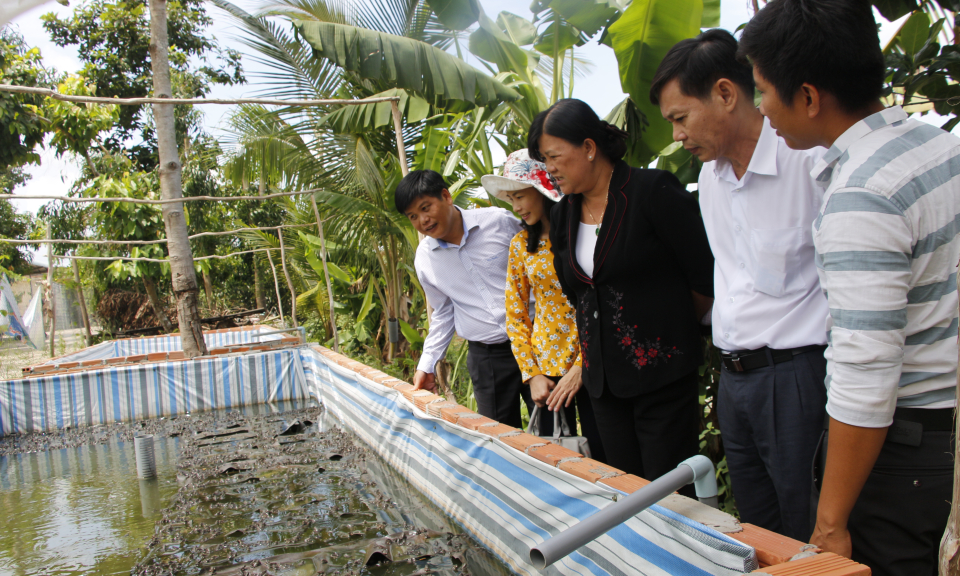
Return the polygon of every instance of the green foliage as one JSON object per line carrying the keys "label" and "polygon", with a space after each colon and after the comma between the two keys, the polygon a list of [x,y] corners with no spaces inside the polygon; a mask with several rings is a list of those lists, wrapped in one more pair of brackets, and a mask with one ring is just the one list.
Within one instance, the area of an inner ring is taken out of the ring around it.
{"label": "green foliage", "polygon": [[671,126],[661,115],[658,107],[654,106],[649,99],[650,87],[657,68],[669,49],[681,40],[692,37],[699,33],[703,5],[702,0],[634,0],[618,20],[608,27],[607,32],[618,61],[621,84],[624,91],[629,94],[633,103],[646,117],[647,125],[640,141],[632,138],[632,156],[641,162],[634,166],[644,166],[662,150],[673,142]]}
{"label": "green foliage", "polygon": [[[106,106],[94,104],[81,104],[46,98],[42,109],[37,111],[49,122],[53,135],[50,142],[60,156],[70,151],[89,160],[89,150],[95,145],[99,145],[99,135],[112,128],[119,118],[119,106]],[[86,79],[80,76],[70,75],[56,87],[61,94],[81,96],[96,96],[96,87],[86,83]]]}
{"label": "green foliage", "polygon": [[412,91],[431,101],[441,100],[458,100],[480,105],[485,105],[514,100],[519,97],[514,91],[473,68],[460,59],[421,41],[334,23],[298,21],[294,23],[298,32],[313,48],[315,56],[328,59],[347,71],[356,73],[361,77],[383,82]]}
{"label": "green foliage", "polygon": [[[0,168],[20,166],[27,163],[39,163],[39,156],[35,150],[42,142],[47,132],[47,128],[37,110],[43,99],[39,96],[2,92],[0,96]],[[9,27],[0,29],[0,82],[8,84],[37,87],[51,87],[55,74],[44,69],[39,49],[28,47],[24,39]]]}
{"label": "green foliage", "polygon": [[[42,16],[44,26],[54,43],[62,47],[74,47],[85,66],[79,73],[92,82],[98,95],[110,97],[141,97],[153,93],[150,53],[149,10],[146,0],[90,0],[77,7],[69,17],[63,19],[52,13]],[[174,77],[176,95],[199,97],[207,94],[213,85],[229,85],[243,82],[240,55],[237,51],[223,49],[214,38],[203,33],[212,23],[201,0],[174,0],[167,3],[171,67]],[[149,118],[142,106],[122,106],[115,131],[104,143],[110,150],[119,150],[128,146],[145,168],[150,169],[155,162],[156,146]],[[138,136],[142,143],[131,144],[128,140]],[[187,111],[178,110],[181,115]]]}

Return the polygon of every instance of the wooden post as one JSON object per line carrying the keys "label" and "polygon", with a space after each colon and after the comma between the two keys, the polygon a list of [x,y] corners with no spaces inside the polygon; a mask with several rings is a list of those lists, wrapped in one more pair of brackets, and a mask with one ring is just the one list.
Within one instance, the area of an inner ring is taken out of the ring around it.
{"label": "wooden post", "polygon": [[[54,270],[53,247],[53,243],[48,243],[47,248],[48,270],[47,279],[49,294],[49,308],[51,317],[50,344],[50,356],[54,358],[55,354],[56,311],[56,305],[54,289]],[[46,232],[47,240],[52,240],[52,225],[49,221],[46,226]]]}
{"label": "wooden post", "polygon": [[318,228],[318,236],[321,246],[321,257],[323,269],[326,279],[331,326],[334,345],[334,350],[339,353],[339,344],[338,333],[335,321],[335,307],[332,289],[332,283],[327,263],[325,243],[322,220],[321,220],[315,197],[312,193],[310,197]]}
{"label": "wooden post", "polygon": [[[183,353],[189,358],[207,354],[198,307],[199,291],[185,217],[183,202],[162,204],[162,210],[166,231],[168,253],[174,293],[177,299],[178,319]],[[161,197],[166,200],[182,198],[181,166],[175,131],[174,104],[153,104],[153,110],[158,144]],[[150,49],[154,94],[157,98],[172,98],[172,89],[168,56],[167,15],[166,0],[149,0],[151,36]]]}
{"label": "wooden post", "polygon": [[[391,106],[401,172],[404,177],[408,175],[409,171],[407,163],[402,131],[402,118],[397,101],[391,101]],[[455,396],[449,386],[446,380],[446,365],[435,369],[436,378],[445,397],[449,400],[455,400]],[[428,299],[426,305],[429,331],[429,324],[433,314],[433,308]],[[421,242],[425,237],[418,231],[418,238]],[[444,364],[446,359],[441,359],[438,364]]]}
{"label": "wooden post", "polygon": [[[960,442],[956,443],[954,455],[954,470],[953,491],[951,509],[946,528],[940,544],[939,571],[939,576],[960,576],[960,464]],[[954,439],[960,438],[960,419],[955,416],[955,424]],[[957,390],[960,394],[960,370],[958,370],[957,379]],[[960,313],[960,306],[957,311]]]}
{"label": "wooden post", "polygon": [[278,235],[280,246],[281,260],[283,272],[291,295],[291,315],[293,327],[298,329],[298,322],[296,316],[296,295],[292,281],[288,271],[285,255],[285,249],[282,229],[278,229]]}
{"label": "wooden post", "polygon": [[266,253],[270,266],[274,281],[277,300],[278,310],[282,325],[286,326],[283,319],[283,313],[281,296],[278,279],[275,268],[275,264],[273,262],[270,249]]}
{"label": "wooden post", "polygon": [[82,317],[86,333],[86,342],[87,346],[92,345],[92,335],[90,322],[83,291],[79,269],[78,261],[71,258],[71,262],[74,274],[74,279],[77,286],[76,290],[79,300]]}

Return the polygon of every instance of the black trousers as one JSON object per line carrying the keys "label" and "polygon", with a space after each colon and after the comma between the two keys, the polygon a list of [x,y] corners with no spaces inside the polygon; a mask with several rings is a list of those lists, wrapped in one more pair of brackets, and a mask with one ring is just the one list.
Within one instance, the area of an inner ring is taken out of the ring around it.
{"label": "black trousers", "polygon": [[812,533],[810,468],[823,428],[826,399],[826,362],[821,349],[796,355],[793,360],[745,372],[731,372],[724,367],[721,373],[717,403],[718,418],[733,490],[741,520],[804,542],[808,541]]}
{"label": "black trousers", "polygon": [[851,535],[854,560],[870,567],[874,576],[935,576],[938,572],[939,544],[947,523],[952,495],[954,460],[952,431],[928,431],[923,433],[919,448],[886,441],[849,518],[848,527]]}
{"label": "black trousers", "polygon": [[[498,348],[485,348],[472,343],[468,344],[467,367],[472,380],[478,413],[501,423],[518,428],[522,427],[520,403],[522,397],[530,414],[534,406],[528,386],[524,385],[519,367],[509,346]],[[552,432],[552,418],[548,429]]]}
{"label": "black trousers", "polygon": [[[606,457],[591,400],[586,388],[582,386],[575,396],[570,406],[564,408],[566,418],[572,427],[571,434],[577,435],[574,425],[578,413],[582,434],[589,442],[591,453],[591,458],[600,462],[607,463]],[[559,383],[560,377],[546,376],[555,383]],[[552,416],[546,415],[550,421],[550,433],[552,433]]]}
{"label": "black trousers", "polygon": [[[651,481],[674,469],[682,461],[698,453],[699,429],[699,410],[697,372],[694,371],[656,390],[630,398],[616,398],[605,385],[601,398],[590,398],[608,465]],[[681,490],[681,494],[695,496],[694,488],[690,485]]]}

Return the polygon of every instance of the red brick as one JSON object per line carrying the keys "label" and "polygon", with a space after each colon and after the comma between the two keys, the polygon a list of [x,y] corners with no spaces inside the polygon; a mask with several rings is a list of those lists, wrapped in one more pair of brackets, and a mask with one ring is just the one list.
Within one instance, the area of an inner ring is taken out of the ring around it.
{"label": "red brick", "polygon": [[95,360],[89,360],[81,361],[80,364],[81,367],[97,366],[101,366],[103,364],[103,360],[102,359],[99,359]]}
{"label": "red brick", "polygon": [[169,353],[168,360],[172,361],[177,360],[182,360],[186,359],[186,354],[182,351],[174,351]]}
{"label": "red brick", "polygon": [[632,493],[644,486],[651,483],[650,481],[631,474],[625,474],[621,476],[599,480],[598,483],[603,484],[628,494]]}
{"label": "red brick", "polygon": [[474,417],[470,415],[462,415],[457,419],[457,424],[465,428],[476,431],[485,424],[496,423],[496,421],[486,417],[478,415]]}
{"label": "red brick", "polygon": [[833,553],[827,552],[810,557],[762,568],[754,572],[779,576],[870,576],[872,571],[868,567]]}
{"label": "red brick", "polygon": [[147,360],[152,362],[153,361],[162,361],[167,359],[168,353],[166,352],[157,352],[153,353],[147,353]]}
{"label": "red brick", "polygon": [[439,402],[433,402],[426,405],[426,410],[429,415],[438,418],[442,418],[441,410],[444,408],[451,408],[459,405],[456,402],[443,400],[445,401]]}
{"label": "red brick", "polygon": [[552,443],[544,446],[530,448],[528,453],[535,458],[556,467],[561,459],[575,457],[582,457],[581,454]]}
{"label": "red brick", "polygon": [[453,407],[442,408],[440,411],[441,417],[445,420],[452,423],[456,423],[461,413],[475,413],[464,406],[458,405]]}
{"label": "red brick", "polygon": [[501,437],[500,440],[505,444],[518,450],[526,452],[527,449],[536,444],[548,444],[550,443],[536,436],[522,432],[520,434]]}
{"label": "red brick", "polygon": [[591,482],[596,482],[606,477],[615,477],[625,474],[620,470],[591,459],[584,458],[578,461],[572,461],[560,463],[557,467],[575,476],[582,478]]}
{"label": "red brick", "polygon": [[493,437],[497,437],[501,434],[512,432],[519,432],[516,428],[500,423],[495,423],[492,425],[486,425],[480,426],[477,430],[482,433]]}
{"label": "red brick", "polygon": [[[147,355],[145,354],[141,354],[139,355],[135,355],[127,356],[126,359],[127,362],[139,362],[143,361],[147,359]],[[83,363],[80,364],[83,365]]]}
{"label": "red brick", "polygon": [[[109,365],[122,364],[127,362],[127,357],[115,357],[113,358],[108,358],[103,362]],[[165,359],[167,353],[155,353],[160,355],[160,359]]]}
{"label": "red brick", "polygon": [[31,372],[36,374],[37,373],[42,373],[49,372],[54,370],[54,365],[39,365],[31,368]]}
{"label": "red brick", "polygon": [[401,383],[393,387],[393,389],[401,393],[401,394],[405,392],[415,390],[414,386],[410,384],[405,383]]}
{"label": "red brick", "polygon": [[[443,398],[433,393],[427,392],[427,394],[415,394],[413,397],[413,401],[416,407],[422,411],[427,412],[427,405],[432,402],[439,400]],[[420,392],[426,392],[425,390]]]}
{"label": "red brick", "polygon": [[756,526],[748,523],[741,523],[742,531],[728,535],[733,538],[756,549],[758,560],[761,566],[771,566],[788,562],[792,557],[800,552],[805,543]]}

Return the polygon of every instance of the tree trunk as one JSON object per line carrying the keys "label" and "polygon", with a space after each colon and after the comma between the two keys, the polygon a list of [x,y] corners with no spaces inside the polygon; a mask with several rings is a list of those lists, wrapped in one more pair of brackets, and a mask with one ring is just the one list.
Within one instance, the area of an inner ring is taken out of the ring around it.
{"label": "tree trunk", "polygon": [[316,218],[318,229],[318,236],[321,246],[321,259],[325,277],[328,299],[330,322],[330,327],[334,344],[334,350],[339,353],[339,340],[336,326],[336,322],[334,300],[330,275],[327,262],[323,225],[316,202],[315,196],[311,194],[312,207]]}
{"label": "tree trunk", "polygon": [[253,259],[254,285],[256,304],[256,308],[260,309],[266,307],[265,299],[262,286],[261,285],[259,270],[256,259]]}
{"label": "tree trunk", "polygon": [[[957,466],[957,462],[960,457],[960,443],[955,447],[954,460],[954,477],[951,510],[948,520],[946,529],[943,535],[940,546],[939,571],[940,576],[960,576],[960,466]],[[960,432],[960,419],[955,419],[955,440]],[[958,370],[957,381],[957,388],[960,393],[960,370]]]}
{"label": "tree trunk", "polygon": [[172,323],[169,319],[164,310],[157,294],[156,287],[152,279],[144,275],[142,279],[148,298],[165,333],[172,333],[174,330]]}
{"label": "tree trunk", "polygon": [[291,296],[291,314],[292,324],[294,328],[298,328],[296,301],[297,296],[287,267],[285,253],[285,247],[282,229],[278,229],[278,234],[280,249],[282,268]]}
{"label": "tree trunk", "polygon": [[207,272],[203,272],[202,275],[204,286],[207,307],[212,313],[213,309],[213,288],[209,273]]}
{"label": "tree trunk", "polygon": [[[50,327],[50,356],[54,358],[55,354],[56,311],[56,306],[54,286],[54,271],[53,248],[52,243],[48,243],[47,246],[48,271],[47,278],[49,293]],[[52,224],[48,222],[46,228],[47,241],[52,239]]]}
{"label": "tree trunk", "polygon": [[278,314],[279,314],[282,326],[286,327],[283,318],[283,313],[281,296],[278,279],[275,266],[272,259],[271,252],[267,251],[267,256],[271,270],[274,282],[277,301]]}
{"label": "tree trunk", "polygon": [[[182,202],[163,205],[162,211],[165,224],[173,290],[177,300],[178,317],[183,353],[189,358],[207,354],[197,302],[199,292]],[[163,199],[182,199],[181,166],[176,140],[173,104],[154,104],[153,109],[158,143],[161,195]],[[151,36],[150,50],[153,75],[154,96],[160,98],[172,98],[168,51],[166,0],[149,0]]]}
{"label": "tree trunk", "polygon": [[71,260],[75,280],[77,287],[77,292],[83,321],[86,333],[86,342],[87,346],[92,345],[92,335],[90,322],[83,291],[82,286],[78,263],[77,260]]}

